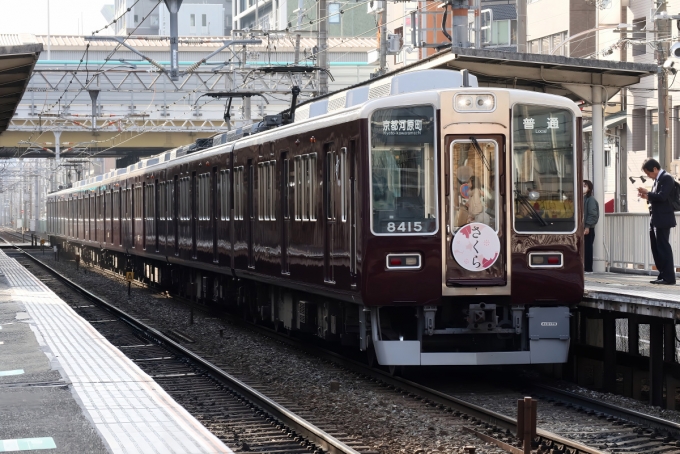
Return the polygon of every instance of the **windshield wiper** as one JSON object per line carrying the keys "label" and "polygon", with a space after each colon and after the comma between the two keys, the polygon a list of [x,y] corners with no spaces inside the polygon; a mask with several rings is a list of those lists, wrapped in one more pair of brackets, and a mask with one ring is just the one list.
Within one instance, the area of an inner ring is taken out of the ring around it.
{"label": "windshield wiper", "polygon": [[538,221],[541,226],[546,226],[549,224],[545,220],[536,210],[527,198],[522,194],[521,194],[520,190],[515,190],[516,196],[520,201],[520,203],[532,213],[535,217],[529,216]]}
{"label": "windshield wiper", "polygon": [[482,151],[476,138],[472,136],[469,138],[478,154],[479,154],[480,158],[488,171],[491,171],[490,165],[484,155],[483,151]]}

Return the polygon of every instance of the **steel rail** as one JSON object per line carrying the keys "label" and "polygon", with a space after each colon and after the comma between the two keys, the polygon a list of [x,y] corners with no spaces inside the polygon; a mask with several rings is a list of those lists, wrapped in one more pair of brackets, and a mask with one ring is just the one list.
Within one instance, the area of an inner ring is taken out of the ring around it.
{"label": "steel rail", "polygon": [[163,345],[178,354],[187,358],[196,365],[207,370],[212,377],[221,383],[230,388],[252,404],[262,410],[294,432],[319,448],[333,454],[360,454],[359,452],[327,433],[302,418],[224,371],[217,366],[192,352],[162,333],[116,307],[100,297],[88,291],[40,260],[19,247],[14,246],[24,255],[48,271],[69,287],[97,304],[102,306],[113,313],[123,321],[143,333],[148,337]]}
{"label": "steel rail", "polygon": [[[420,397],[424,401],[451,411],[468,415],[471,421],[490,425],[517,435],[517,423],[516,419],[493,411],[400,377],[393,376],[388,373],[320,347],[307,344],[279,333],[269,328],[248,323],[248,327],[252,330],[272,338],[280,342],[302,350],[349,370],[368,377],[398,391]],[[544,443],[553,446],[560,446],[567,452],[574,454],[603,454],[603,451],[585,445],[577,441],[568,439],[551,432],[537,428],[539,443]],[[235,317],[234,320],[244,321]]]}
{"label": "steel rail", "polygon": [[542,394],[544,398],[549,398],[583,408],[587,408],[596,412],[612,416],[625,421],[648,427],[657,431],[675,435],[675,437],[680,439],[680,424],[650,415],[591,398],[575,393],[541,384],[532,384],[531,388],[535,389]]}

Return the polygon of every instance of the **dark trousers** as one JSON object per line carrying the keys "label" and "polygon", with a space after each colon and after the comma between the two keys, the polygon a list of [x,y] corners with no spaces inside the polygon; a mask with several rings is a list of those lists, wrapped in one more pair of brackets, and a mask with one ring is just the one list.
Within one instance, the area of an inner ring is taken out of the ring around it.
{"label": "dark trousers", "polygon": [[584,272],[593,272],[593,246],[595,235],[595,228],[590,228],[588,234],[584,236],[585,243],[584,252]]}
{"label": "dark trousers", "polygon": [[672,249],[669,242],[670,232],[670,228],[661,229],[657,228],[650,228],[650,241],[653,258],[657,269],[659,272],[659,278],[667,282],[676,282]]}

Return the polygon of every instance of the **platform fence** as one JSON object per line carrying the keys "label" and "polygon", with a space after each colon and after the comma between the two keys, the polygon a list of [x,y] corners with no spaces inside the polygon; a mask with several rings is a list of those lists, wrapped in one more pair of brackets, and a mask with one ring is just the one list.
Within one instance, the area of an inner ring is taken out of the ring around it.
{"label": "platform fence", "polygon": [[[650,247],[649,228],[650,216],[646,213],[613,213],[604,215],[605,250],[607,266],[607,271],[651,274],[655,270],[654,263]],[[670,242],[673,250],[674,264],[676,271],[680,266],[680,211],[675,214],[678,227],[671,229]],[[596,242],[598,229],[596,226]]]}

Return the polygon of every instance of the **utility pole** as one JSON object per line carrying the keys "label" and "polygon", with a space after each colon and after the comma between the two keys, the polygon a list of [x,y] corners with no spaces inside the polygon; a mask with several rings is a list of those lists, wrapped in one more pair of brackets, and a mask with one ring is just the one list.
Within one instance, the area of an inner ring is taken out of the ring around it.
{"label": "utility pole", "polygon": [[386,28],[387,20],[387,0],[381,0],[382,8],[380,14],[380,45],[379,64],[380,66],[379,71],[379,75],[385,74],[387,71],[387,26]]}
{"label": "utility pole", "polygon": [[657,33],[657,53],[658,71],[657,76],[658,94],[659,148],[659,162],[664,169],[670,170],[671,158],[671,149],[669,137],[669,133],[670,105],[668,93],[668,84],[667,71],[663,66],[669,55],[671,34],[670,29],[671,20],[667,13],[666,6],[666,0],[660,0],[658,8],[655,16],[655,30]]}
{"label": "utility pole", "polygon": [[175,81],[179,80],[178,53],[178,12],[181,6],[182,0],[165,0],[165,3],[168,9],[170,16],[170,36],[171,58],[171,67],[170,76],[171,80]]}
{"label": "utility pole", "polygon": [[517,18],[517,53],[527,53],[527,9],[527,0],[516,0]]}
{"label": "utility pole", "polygon": [[328,76],[326,72],[327,68],[327,0],[319,0],[319,16],[318,31],[317,46],[318,50],[317,61],[318,65],[322,70],[318,72],[319,80],[319,94],[322,95],[328,93]]}

